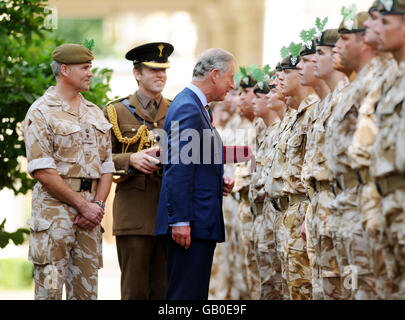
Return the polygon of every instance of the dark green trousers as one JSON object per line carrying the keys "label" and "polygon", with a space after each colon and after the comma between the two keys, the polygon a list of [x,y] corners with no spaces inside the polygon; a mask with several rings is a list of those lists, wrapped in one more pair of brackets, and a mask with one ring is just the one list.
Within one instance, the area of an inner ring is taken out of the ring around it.
{"label": "dark green trousers", "polygon": [[116,243],[119,263],[121,271],[121,300],[163,300],[165,296],[167,286],[166,267],[164,243],[163,239],[152,236],[116,236]]}

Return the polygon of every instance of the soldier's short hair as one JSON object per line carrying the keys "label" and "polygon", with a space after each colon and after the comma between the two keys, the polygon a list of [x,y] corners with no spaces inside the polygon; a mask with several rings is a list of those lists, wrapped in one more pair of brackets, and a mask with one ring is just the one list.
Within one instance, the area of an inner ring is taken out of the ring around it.
{"label": "soldier's short hair", "polygon": [[63,64],[57,61],[53,60],[51,63],[51,65],[52,71],[54,75],[56,78],[60,75],[61,71],[61,65]]}
{"label": "soldier's short hair", "polygon": [[208,73],[215,69],[219,70],[221,75],[229,71],[230,66],[230,62],[235,60],[234,56],[229,52],[222,49],[217,48],[213,48],[207,50],[202,53],[197,62],[194,68],[193,73],[193,80],[200,81],[204,80],[207,77]]}

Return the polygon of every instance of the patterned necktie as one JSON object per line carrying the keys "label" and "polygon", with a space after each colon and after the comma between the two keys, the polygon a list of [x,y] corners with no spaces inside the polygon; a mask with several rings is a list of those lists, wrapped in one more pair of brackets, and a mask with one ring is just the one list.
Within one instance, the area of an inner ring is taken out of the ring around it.
{"label": "patterned necktie", "polygon": [[212,111],[210,107],[209,106],[208,104],[205,108],[206,109],[208,113],[210,118],[211,124],[213,124],[213,120]]}

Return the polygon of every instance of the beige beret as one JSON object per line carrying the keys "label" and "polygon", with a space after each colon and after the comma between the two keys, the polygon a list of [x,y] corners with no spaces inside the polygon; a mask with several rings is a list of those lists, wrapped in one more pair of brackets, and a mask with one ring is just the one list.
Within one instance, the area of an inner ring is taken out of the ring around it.
{"label": "beige beret", "polygon": [[67,64],[74,64],[87,63],[93,60],[94,57],[91,51],[82,45],[74,44],[67,43],[57,47],[53,52],[52,56],[54,60],[60,63]]}

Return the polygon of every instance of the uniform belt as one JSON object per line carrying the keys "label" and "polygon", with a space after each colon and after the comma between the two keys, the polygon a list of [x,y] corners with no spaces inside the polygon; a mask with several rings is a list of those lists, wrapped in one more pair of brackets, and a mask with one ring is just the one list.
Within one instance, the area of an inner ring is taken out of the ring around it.
{"label": "uniform belt", "polygon": [[315,193],[327,190],[330,190],[331,186],[329,181],[322,180],[324,181],[319,181],[315,179],[312,179],[311,182],[311,186],[308,188],[307,192],[307,196],[310,201],[312,201],[313,196]]}
{"label": "uniform belt", "polygon": [[271,201],[273,205],[273,206],[276,210],[281,212],[287,210],[289,206],[289,202],[288,197],[284,197],[280,198],[272,199]]}
{"label": "uniform belt", "polygon": [[288,197],[289,202],[289,206],[292,206],[300,202],[307,200],[307,196],[303,194],[290,194]]}
{"label": "uniform belt", "polygon": [[368,168],[364,168],[360,170],[355,170],[336,176],[334,180],[335,180],[335,184],[338,188],[341,191],[352,188],[356,187],[359,185],[364,185],[371,181]]}
{"label": "uniform belt", "polygon": [[72,189],[73,191],[77,192],[86,191],[90,191],[91,193],[95,192],[97,187],[98,181],[98,179],[75,178],[74,178],[66,178],[65,181]]}
{"label": "uniform belt", "polygon": [[376,178],[375,181],[377,189],[381,196],[383,197],[391,193],[396,190],[396,189],[405,187],[405,176],[403,175],[398,174],[394,174],[389,176],[381,178]]}

